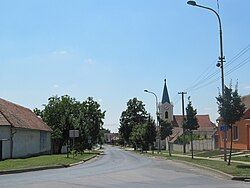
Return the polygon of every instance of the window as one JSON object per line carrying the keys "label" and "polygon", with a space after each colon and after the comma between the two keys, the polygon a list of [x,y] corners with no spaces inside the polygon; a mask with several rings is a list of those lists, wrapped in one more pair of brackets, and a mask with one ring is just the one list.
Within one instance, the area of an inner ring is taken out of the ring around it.
{"label": "window", "polygon": [[238,127],[237,126],[233,126],[233,140],[238,140],[239,138],[239,134]]}
{"label": "window", "polygon": [[168,119],[168,111],[166,111],[165,114],[165,119]]}

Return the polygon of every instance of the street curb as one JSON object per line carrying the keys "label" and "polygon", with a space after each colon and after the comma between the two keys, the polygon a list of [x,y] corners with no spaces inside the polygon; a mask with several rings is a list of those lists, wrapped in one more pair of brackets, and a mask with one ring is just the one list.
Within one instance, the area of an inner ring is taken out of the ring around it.
{"label": "street curb", "polygon": [[38,167],[32,168],[20,169],[12,170],[8,170],[0,171],[0,175],[10,174],[14,174],[18,173],[27,172],[37,171],[44,170],[52,169],[65,168],[68,166],[66,165],[55,165],[51,166]]}
{"label": "street curb", "polygon": [[234,176],[226,173],[219,170],[218,170],[208,167],[200,165],[185,161],[174,159],[167,159],[170,160],[176,161],[178,162],[193,166],[207,170],[217,173],[223,176],[228,179],[237,181],[241,181],[250,182],[250,177],[238,176]]}
{"label": "street curb", "polygon": [[71,167],[82,164],[94,158],[96,158],[100,155],[102,155],[101,153],[99,154],[97,154],[82,161],[75,163],[64,165],[60,165],[46,166],[30,168],[20,169],[8,170],[0,171],[0,175],[14,174],[18,173],[29,172],[45,170],[53,169],[66,168]]}
{"label": "street curb", "polygon": [[[196,167],[210,171],[221,175],[225,178],[236,181],[241,181],[250,182],[250,177],[234,176],[231,175],[221,171],[208,167],[196,164],[189,162],[176,159],[171,159],[165,158],[162,156],[152,156],[141,154],[139,155],[143,155],[143,156],[155,159],[171,160],[173,161],[185,164]],[[138,152],[137,154],[139,154]]]}
{"label": "street curb", "polygon": [[217,173],[225,177],[225,178],[233,180],[234,176],[231,175],[215,169],[208,167],[200,165],[185,161],[174,159],[168,159],[166,160],[170,160],[186,164],[192,166],[207,170],[211,171],[215,173]]}
{"label": "street curb", "polygon": [[82,161],[75,163],[71,163],[73,164],[66,165],[66,167],[70,167],[82,164],[90,160],[99,156],[100,155],[102,154],[100,153],[101,154],[97,154],[95,155],[90,157]]}

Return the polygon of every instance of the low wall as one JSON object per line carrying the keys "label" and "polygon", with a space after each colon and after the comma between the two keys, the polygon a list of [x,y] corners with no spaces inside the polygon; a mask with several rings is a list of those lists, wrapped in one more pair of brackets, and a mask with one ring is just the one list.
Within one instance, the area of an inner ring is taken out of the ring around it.
{"label": "low wall", "polygon": [[[206,140],[197,140],[193,141],[193,150],[199,151],[208,150],[215,150],[215,144],[214,139],[208,139]],[[183,150],[183,145],[181,144],[171,144],[171,150],[175,151],[179,151],[182,152]],[[186,150],[187,152],[191,151],[191,144],[186,144]]]}

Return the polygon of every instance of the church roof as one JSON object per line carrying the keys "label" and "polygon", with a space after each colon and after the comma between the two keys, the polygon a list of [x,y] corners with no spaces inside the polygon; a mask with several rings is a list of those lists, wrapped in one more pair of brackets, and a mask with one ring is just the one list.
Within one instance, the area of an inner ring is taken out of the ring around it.
{"label": "church roof", "polygon": [[162,100],[162,104],[166,103],[166,102],[170,104],[170,101],[168,92],[166,82],[166,78],[164,81],[164,86]]}

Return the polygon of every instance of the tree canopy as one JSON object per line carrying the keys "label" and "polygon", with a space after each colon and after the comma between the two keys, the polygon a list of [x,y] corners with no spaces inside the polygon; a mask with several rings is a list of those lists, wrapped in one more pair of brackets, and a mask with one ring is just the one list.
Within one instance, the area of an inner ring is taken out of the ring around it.
{"label": "tree canopy", "polygon": [[53,130],[52,135],[52,140],[54,141],[54,145],[56,145],[56,153],[60,153],[62,146],[68,143],[69,137],[69,130],[75,129],[79,130],[79,138],[76,139],[76,146],[81,149],[91,148],[93,144],[97,143],[99,137],[99,133],[102,128],[103,122],[105,115],[105,110],[104,112],[100,109],[100,105],[90,97],[82,103],[67,95],[59,97],[57,96],[53,96],[48,99],[48,104],[44,105],[44,110],[34,109],[34,112],[42,118]]}
{"label": "tree canopy", "polygon": [[224,99],[221,93],[217,98],[216,96],[218,107],[218,111],[224,123],[229,126],[233,125],[233,124],[241,119],[243,115],[245,110],[245,106],[243,102],[242,104],[241,98],[238,93],[238,91],[237,86],[233,92],[233,90],[231,84],[230,87],[225,86],[224,93]]}
{"label": "tree canopy", "polygon": [[160,120],[159,122],[160,126],[160,130],[161,140],[162,140],[171,135],[172,134],[173,126],[172,124],[168,122],[161,119]]}
{"label": "tree canopy", "polygon": [[[232,88],[232,87],[231,83],[229,87],[225,86],[224,91],[224,96],[221,94],[217,97],[218,111],[221,117],[221,123],[225,124],[225,125],[229,126],[229,127],[231,131],[231,138],[230,151],[228,165],[230,165],[232,149],[233,137],[233,131],[232,126],[238,121],[240,121],[244,114],[245,108],[245,107],[244,103],[242,103],[240,95],[238,93],[237,84],[236,86],[234,92]],[[226,162],[226,148],[224,148],[224,158]],[[228,135],[227,134],[227,131],[225,131],[224,136]]]}
{"label": "tree canopy", "polygon": [[141,147],[142,151],[144,150],[148,150],[148,149],[150,145],[153,146],[156,136],[156,130],[155,123],[151,118],[149,115],[148,120],[146,123],[137,125],[133,127],[130,137],[130,141],[137,147]]}
{"label": "tree canopy", "polygon": [[189,96],[189,101],[187,106],[186,109],[186,118],[184,122],[184,129],[190,131],[197,130],[199,127],[198,121],[196,117],[197,113],[197,110],[193,108],[192,103],[190,99],[190,98]]}
{"label": "tree canopy", "polygon": [[145,106],[142,101],[141,101],[136,98],[132,98],[134,99],[130,99],[127,103],[127,108],[126,110],[122,112],[120,119],[120,125],[119,132],[123,140],[128,143],[130,142],[130,139],[131,133],[133,129],[136,125],[140,125],[146,123],[148,116],[148,115],[145,109]]}

